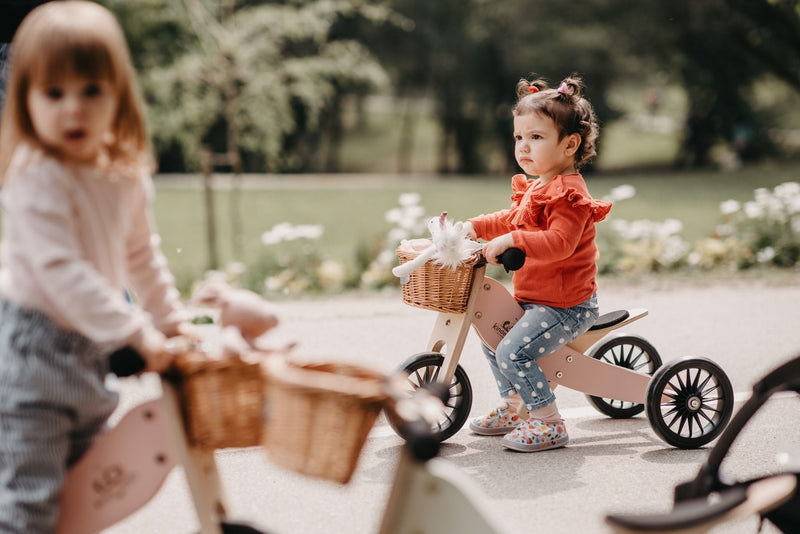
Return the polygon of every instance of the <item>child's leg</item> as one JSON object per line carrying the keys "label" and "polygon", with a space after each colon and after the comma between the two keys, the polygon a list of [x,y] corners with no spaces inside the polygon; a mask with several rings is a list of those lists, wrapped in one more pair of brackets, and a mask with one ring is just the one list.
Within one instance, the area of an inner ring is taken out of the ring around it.
{"label": "child's leg", "polygon": [[592,297],[588,302],[570,309],[564,309],[535,305],[526,305],[525,314],[499,344],[496,354],[498,368],[520,394],[524,406],[529,412],[529,419],[504,437],[503,445],[512,449],[526,452],[564,446],[568,441],[568,436],[556,404],[554,395],[547,379],[536,360],[555,351],[585,332],[597,318],[596,300]]}
{"label": "child's leg", "polygon": [[30,404],[24,408],[17,406],[9,411],[7,402],[3,402],[0,411],[0,486],[4,487],[0,494],[0,531],[15,533],[54,533],[58,517],[60,489],[63,484],[66,463],[69,449],[68,430],[70,425],[68,413]]}
{"label": "child's leg", "polygon": [[483,351],[488,361],[502,400],[498,405],[486,415],[473,418],[470,422],[469,426],[472,431],[480,435],[502,435],[509,432],[526,418],[526,413],[521,404],[521,399],[511,383],[499,370],[494,353],[489,347],[482,345]]}
{"label": "child's leg", "polygon": [[541,411],[555,402],[555,397],[547,379],[536,360],[557,350],[586,331],[597,318],[596,300],[594,297],[587,302],[572,308],[563,309],[526,303],[524,315],[512,328],[498,346],[495,355],[497,369],[520,395],[526,409],[531,413],[546,414],[559,418],[553,409]]}
{"label": "child's leg", "polygon": [[518,397],[518,394],[513,385],[504,374],[500,371],[495,352],[486,345],[482,344],[482,350],[490,366],[490,369],[497,385],[501,398],[506,398],[512,396]]}
{"label": "child's leg", "polygon": [[85,451],[94,435],[116,406],[117,394],[105,388],[105,377],[108,371],[107,359],[93,343],[78,334],[61,330],[40,313],[23,309],[5,301],[0,306],[0,389],[0,488],[0,532],[54,533],[59,511],[59,496],[67,465],[77,459]]}

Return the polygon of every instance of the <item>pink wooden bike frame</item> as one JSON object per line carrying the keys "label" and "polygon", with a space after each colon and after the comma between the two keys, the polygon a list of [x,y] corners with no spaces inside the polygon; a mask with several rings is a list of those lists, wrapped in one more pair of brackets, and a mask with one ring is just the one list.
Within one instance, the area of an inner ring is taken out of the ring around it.
{"label": "pink wooden bike frame", "polygon": [[[481,340],[493,350],[523,314],[523,310],[504,286],[499,282],[485,275],[485,266],[480,266],[475,269],[472,289],[465,312],[456,314],[439,312],[427,347],[427,351],[440,352],[446,347],[440,381],[446,385],[452,381],[470,326],[474,327]],[[629,318],[608,328],[589,331],[555,352],[536,360],[553,386],[560,385],[595,396],[642,404],[646,403],[646,392],[650,377],[646,375],[601,361],[588,356],[586,352],[591,346],[611,332],[647,315],[647,309],[629,310]]]}
{"label": "pink wooden bike frame", "polygon": [[169,382],[162,380],[163,397],[139,405],[127,413],[114,428],[99,437],[92,447],[69,471],[62,493],[58,534],[84,534],[98,532],[118,522],[142,507],[157,493],[171,470],[177,465],[182,464],[196,510],[202,534],[221,534],[220,520],[226,516],[219,476],[212,451],[200,451],[190,447],[185,434],[176,390]]}

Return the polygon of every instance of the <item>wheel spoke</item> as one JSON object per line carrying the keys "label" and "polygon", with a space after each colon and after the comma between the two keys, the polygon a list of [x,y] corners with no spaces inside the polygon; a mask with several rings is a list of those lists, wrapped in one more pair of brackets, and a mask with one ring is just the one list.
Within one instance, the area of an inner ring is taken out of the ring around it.
{"label": "wheel spoke", "polygon": [[[702,372],[698,371],[691,380],[691,383],[693,390],[698,391],[700,390],[699,386],[698,386],[701,373]],[[691,376],[690,372],[691,370],[687,368],[686,372],[687,376],[687,381],[689,381],[689,377]]]}
{"label": "wheel spoke", "polygon": [[676,391],[683,391],[686,389],[686,385],[682,380],[680,375],[679,373],[674,376],[674,377],[680,387],[676,389],[678,390]]}
{"label": "wheel spoke", "polygon": [[[714,420],[713,420],[707,415],[705,410],[702,410],[697,413],[700,415],[704,418],[705,418],[707,422],[713,425],[714,424]],[[714,411],[718,413],[716,410],[712,410]]]}
{"label": "wheel spoke", "polygon": [[681,418],[681,414],[679,410],[676,409],[666,414],[664,414],[666,418],[667,415],[674,414],[674,416],[667,424],[667,426],[672,427],[674,426],[676,421]]}
{"label": "wheel spoke", "polygon": [[[416,383],[412,382],[412,385],[414,385],[416,389],[420,387],[424,384],[423,379],[419,372],[419,369],[415,369],[412,374],[417,378],[417,382]],[[409,376],[409,381],[411,382],[410,378],[411,376],[410,374]]]}
{"label": "wheel spoke", "polygon": [[631,365],[633,351],[637,348],[635,345],[631,344],[627,354],[623,362],[627,366],[632,367],[632,363]]}
{"label": "wheel spoke", "polygon": [[[705,415],[700,412],[696,412],[694,415],[694,419],[699,433],[699,435],[701,435],[705,434],[704,426],[701,420],[701,415]],[[694,436],[694,433],[690,434]]]}
{"label": "wheel spoke", "polygon": [[[701,382],[703,383],[698,384],[698,390],[700,391],[704,391],[705,386],[715,377],[709,373],[706,378]],[[718,387],[718,384],[715,382],[713,382],[711,387],[714,389]]]}
{"label": "wheel spoke", "polygon": [[704,398],[712,392],[713,392],[720,389],[720,386],[717,382],[710,387],[704,390],[701,390],[701,394]]}

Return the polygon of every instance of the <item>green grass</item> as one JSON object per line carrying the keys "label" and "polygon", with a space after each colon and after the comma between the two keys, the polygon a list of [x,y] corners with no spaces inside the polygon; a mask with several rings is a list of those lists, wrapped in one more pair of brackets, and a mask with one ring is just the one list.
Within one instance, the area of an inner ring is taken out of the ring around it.
{"label": "green grass", "polygon": [[[421,203],[430,217],[446,210],[455,221],[508,207],[510,192],[510,177],[443,178],[439,177],[399,177],[368,175],[331,175],[318,177],[248,178],[255,188],[245,190],[241,198],[240,212],[243,225],[243,255],[237,258],[249,264],[265,250],[259,236],[279,222],[324,225],[325,233],[319,244],[322,256],[353,264],[358,245],[375,241],[391,227],[384,219],[385,212],[397,205],[398,196],[407,191],[421,194]],[[727,199],[750,200],[756,187],[772,187],[785,181],[800,181],[800,164],[783,164],[744,168],[733,172],[635,173],[599,173],[586,176],[589,189],[595,197],[602,198],[614,187],[623,184],[632,184],[638,192],[634,198],[616,203],[609,219],[680,219],[684,225],[683,237],[690,241],[710,235],[720,220],[719,203]],[[163,248],[173,271],[185,288],[188,281],[200,277],[208,260],[202,197],[197,177],[197,189],[176,188],[167,180],[158,180],[155,213]],[[230,219],[229,192],[216,191],[219,250],[223,264],[235,258]]]}

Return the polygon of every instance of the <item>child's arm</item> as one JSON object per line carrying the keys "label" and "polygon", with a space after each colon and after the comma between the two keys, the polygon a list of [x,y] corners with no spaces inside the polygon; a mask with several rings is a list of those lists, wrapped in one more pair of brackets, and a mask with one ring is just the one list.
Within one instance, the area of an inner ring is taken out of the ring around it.
{"label": "child's arm", "polygon": [[471,232],[470,236],[474,239],[483,239],[488,241],[494,238],[512,231],[515,227],[508,223],[508,210],[503,210],[490,214],[482,215],[469,219],[465,224],[469,225],[468,228]]}
{"label": "child's arm", "polygon": [[167,262],[160,248],[160,239],[154,230],[150,215],[150,200],[153,194],[153,186],[150,177],[142,178],[143,186],[136,198],[136,204],[133,208],[133,222],[126,240],[128,277],[131,287],[143,309],[149,313],[156,328],[170,337],[181,333],[182,323],[186,321],[187,315],[180,301],[180,295],[174,285],[174,279],[167,266]]}
{"label": "child's arm", "polygon": [[575,251],[582,237],[591,214],[591,208],[587,206],[572,206],[565,199],[557,203],[549,218],[549,225],[546,230],[535,231],[516,230],[508,234],[512,243],[509,244],[506,236],[501,236],[502,243],[498,243],[498,249],[503,245],[509,245],[496,253],[501,254],[506,248],[514,246],[522,249],[528,257],[557,261],[570,257]]}

